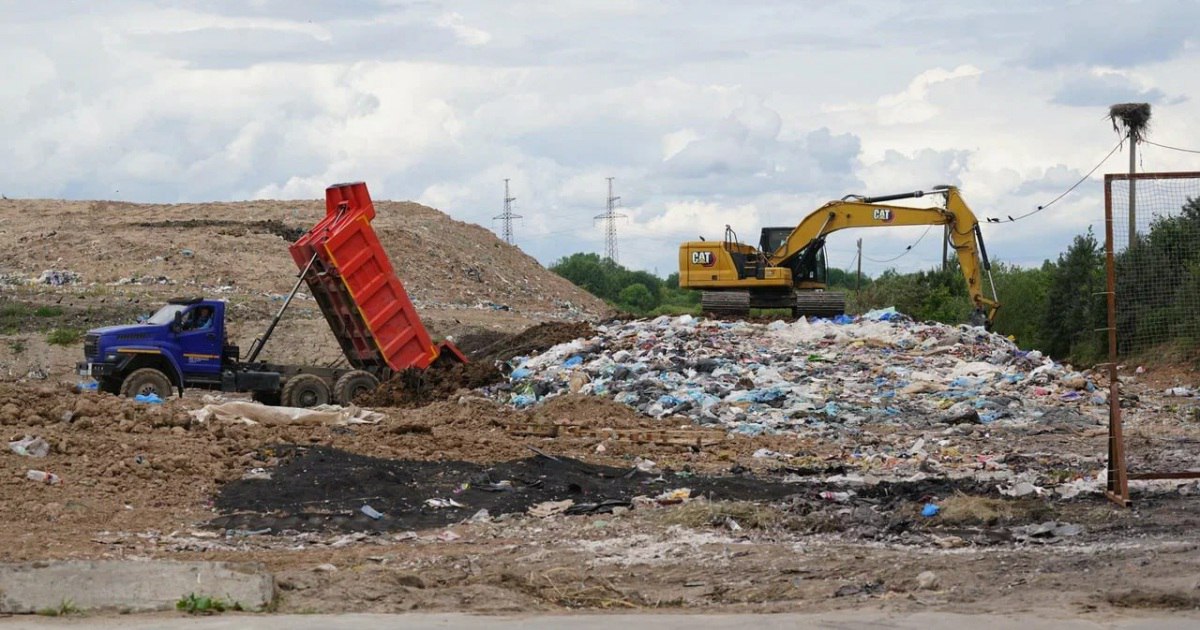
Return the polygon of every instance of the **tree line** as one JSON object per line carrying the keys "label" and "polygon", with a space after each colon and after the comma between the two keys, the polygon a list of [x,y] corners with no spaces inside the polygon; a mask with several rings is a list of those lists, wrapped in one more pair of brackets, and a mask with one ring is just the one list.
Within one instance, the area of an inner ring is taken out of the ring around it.
{"label": "tree line", "polygon": [[[992,276],[1002,305],[994,322],[994,331],[1012,337],[1023,348],[1040,350],[1055,358],[1089,366],[1107,357],[1107,305],[1105,255],[1102,242],[1090,231],[1075,237],[1066,251],[1036,267],[1021,267],[1000,262],[993,263]],[[1192,353],[1200,344],[1200,200],[1190,198],[1177,215],[1156,218],[1145,233],[1139,234],[1115,256],[1119,351],[1124,354],[1147,351],[1169,344]],[[845,292],[850,314],[890,306],[919,320],[957,324],[966,322],[972,310],[964,280],[956,262],[947,267],[909,273],[890,270],[857,283],[855,273],[830,268],[829,289]],[[699,313],[700,292],[680,289],[676,272],[663,279],[645,271],[633,271],[589,253],[576,253],[558,260],[550,269],[619,309],[638,315]]]}

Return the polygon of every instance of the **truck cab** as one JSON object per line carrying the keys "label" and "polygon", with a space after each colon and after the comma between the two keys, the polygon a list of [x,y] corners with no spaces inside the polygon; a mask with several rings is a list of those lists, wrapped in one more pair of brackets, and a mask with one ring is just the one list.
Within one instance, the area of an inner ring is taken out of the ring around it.
{"label": "truck cab", "polygon": [[163,398],[169,396],[172,389],[183,390],[184,386],[220,388],[223,370],[237,363],[238,347],[226,345],[225,301],[191,298],[171,300],[151,316],[138,324],[97,328],[87,332],[84,342],[84,361],[77,365],[80,376],[96,378],[101,390],[128,396],[155,394]]}

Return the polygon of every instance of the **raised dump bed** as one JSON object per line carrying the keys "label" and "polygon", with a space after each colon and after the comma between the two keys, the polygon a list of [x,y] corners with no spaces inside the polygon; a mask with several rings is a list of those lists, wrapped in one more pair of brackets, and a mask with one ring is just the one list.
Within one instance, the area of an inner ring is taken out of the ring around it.
{"label": "raised dump bed", "polygon": [[426,368],[444,354],[450,353],[449,358],[465,362],[465,356],[451,343],[434,344],[396,273],[371,224],[376,212],[365,182],[330,185],[326,190],[327,216],[288,248],[349,362],[356,368],[378,373],[385,368],[398,371],[409,368]]}

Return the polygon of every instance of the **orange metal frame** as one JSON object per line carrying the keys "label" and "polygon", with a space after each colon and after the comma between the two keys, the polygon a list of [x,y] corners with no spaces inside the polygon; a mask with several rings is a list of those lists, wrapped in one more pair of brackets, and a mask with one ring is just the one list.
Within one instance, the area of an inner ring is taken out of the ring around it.
{"label": "orange metal frame", "polygon": [[1105,217],[1108,336],[1109,351],[1108,366],[1110,381],[1107,482],[1106,496],[1118,505],[1127,506],[1131,504],[1128,481],[1135,480],[1176,479],[1200,479],[1200,471],[1163,471],[1130,473],[1127,469],[1117,370],[1118,360],[1118,346],[1116,284],[1116,276],[1113,228],[1112,181],[1200,178],[1200,172],[1168,172],[1163,173],[1106,174],[1104,187],[1105,205]]}

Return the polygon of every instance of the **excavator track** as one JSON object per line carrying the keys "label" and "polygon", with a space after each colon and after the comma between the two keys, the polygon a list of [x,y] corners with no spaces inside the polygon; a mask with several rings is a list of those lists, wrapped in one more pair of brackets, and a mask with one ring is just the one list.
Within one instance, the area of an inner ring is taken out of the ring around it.
{"label": "excavator track", "polygon": [[743,317],[749,315],[750,305],[750,291],[727,290],[725,291],[703,291],[701,299],[701,308],[703,313],[721,317]]}
{"label": "excavator track", "polygon": [[816,317],[831,318],[845,313],[846,300],[845,294],[825,291],[804,291],[795,293],[795,299],[793,310],[793,317]]}

